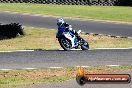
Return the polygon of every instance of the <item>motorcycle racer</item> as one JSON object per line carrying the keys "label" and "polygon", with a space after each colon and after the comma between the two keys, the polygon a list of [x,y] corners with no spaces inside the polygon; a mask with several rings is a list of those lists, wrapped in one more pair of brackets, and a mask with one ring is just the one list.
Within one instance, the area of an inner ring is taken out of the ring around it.
{"label": "motorcycle racer", "polygon": [[56,38],[58,38],[59,34],[62,34],[64,32],[69,32],[70,30],[71,34],[69,34],[73,37],[72,38],[70,37],[66,37],[70,40],[71,40],[72,47],[75,47],[75,42],[74,38],[75,40],[74,35],[79,39],[80,39],[80,37],[77,32],[78,31],[73,30],[71,25],[70,25],[67,23],[61,18],[57,20],[58,31],[56,35]]}

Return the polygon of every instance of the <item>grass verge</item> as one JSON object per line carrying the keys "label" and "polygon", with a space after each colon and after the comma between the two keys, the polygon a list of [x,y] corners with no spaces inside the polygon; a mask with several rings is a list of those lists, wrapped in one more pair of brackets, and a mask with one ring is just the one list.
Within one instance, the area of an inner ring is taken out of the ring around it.
{"label": "grass verge", "polygon": [[[66,68],[51,69],[45,68],[41,69],[27,70],[16,70],[4,71],[0,71],[0,88],[12,87],[14,86],[23,85],[38,84],[45,83],[45,84],[49,83],[58,82],[62,82],[67,80],[71,80],[75,79],[78,69],[73,67],[68,67]],[[113,67],[102,66],[98,67],[94,67],[84,68],[86,69],[88,74],[110,74],[110,73],[123,71],[132,70],[132,66],[125,66]]]}
{"label": "grass verge", "polygon": [[87,39],[87,40],[89,43],[92,49],[93,48],[128,48],[132,47],[132,38],[116,38],[103,35],[98,35],[96,36],[91,34],[89,35],[84,35],[82,34],[81,36],[86,39]]}
{"label": "grass verge", "polygon": [[[20,36],[16,38],[1,40],[0,41],[0,51],[14,50],[18,50],[35,49],[47,49],[51,50],[56,49],[61,49],[61,48],[58,41],[55,36],[56,36],[56,30],[41,28],[36,28],[26,27],[25,29],[26,35],[24,36]],[[93,48],[125,48],[132,47],[132,39],[124,38],[113,38],[106,36],[101,35],[99,36],[90,35],[86,35],[83,33],[80,35],[87,40],[89,42],[91,50]]]}
{"label": "grass verge", "polygon": [[73,5],[54,5],[38,4],[28,4],[30,3],[26,4],[7,4],[3,3],[5,4],[0,4],[0,11],[10,11],[26,13],[40,14],[49,15],[62,16],[69,17],[73,17],[89,19],[97,19],[106,20],[119,21],[132,22],[132,10],[131,12],[132,7],[120,7],[114,6],[116,7],[112,6],[89,6]]}

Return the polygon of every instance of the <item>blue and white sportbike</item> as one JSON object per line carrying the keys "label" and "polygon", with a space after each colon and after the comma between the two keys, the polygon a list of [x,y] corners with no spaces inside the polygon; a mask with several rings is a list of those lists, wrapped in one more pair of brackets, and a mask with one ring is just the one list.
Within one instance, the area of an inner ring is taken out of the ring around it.
{"label": "blue and white sportbike", "polygon": [[[62,32],[57,31],[56,35],[56,39],[57,37],[59,42],[60,44],[60,45],[63,49],[67,51],[73,49],[80,49],[81,48],[83,50],[88,50],[89,49],[89,45],[87,41],[84,39],[80,37],[78,40],[78,37],[72,32],[74,31],[69,31],[71,30]],[[81,30],[80,30],[76,33],[80,34],[81,32]]]}

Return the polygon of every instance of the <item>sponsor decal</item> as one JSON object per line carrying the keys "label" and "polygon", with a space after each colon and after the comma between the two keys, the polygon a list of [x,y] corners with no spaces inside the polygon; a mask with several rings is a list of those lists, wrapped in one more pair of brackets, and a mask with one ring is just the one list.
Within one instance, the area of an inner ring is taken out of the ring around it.
{"label": "sponsor decal", "polygon": [[80,66],[78,72],[76,76],[76,80],[79,85],[83,85],[87,83],[87,84],[98,83],[96,84],[103,83],[108,84],[106,83],[115,84],[119,84],[130,83],[131,81],[131,76],[128,74],[87,74],[85,69],[81,67]]}

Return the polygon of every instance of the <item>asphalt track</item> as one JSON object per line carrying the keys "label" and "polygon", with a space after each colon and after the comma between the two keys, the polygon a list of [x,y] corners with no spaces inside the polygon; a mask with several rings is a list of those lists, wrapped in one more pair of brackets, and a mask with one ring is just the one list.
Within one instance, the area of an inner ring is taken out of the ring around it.
{"label": "asphalt track", "polygon": [[[117,49],[111,50],[103,49],[105,50],[100,49],[102,50],[98,50],[78,51],[72,51],[54,50],[50,50],[36,51],[30,52],[32,51],[26,52],[1,52],[0,55],[0,69],[16,69],[31,68],[35,68],[54,67],[65,67],[82,65],[87,66],[98,66],[103,65],[101,66],[108,65],[132,65],[132,49]],[[94,21],[81,21],[74,19],[66,19],[67,22],[73,25],[73,28],[78,30],[80,29],[85,32],[91,33],[107,34],[119,36],[127,36],[132,37],[132,25],[130,24],[129,24],[107,23]],[[21,23],[26,26],[38,27],[42,27],[56,29],[56,23],[55,23],[57,18],[51,17],[30,15],[18,14],[11,13],[5,12],[0,12],[0,19],[1,23],[6,23],[17,22]],[[75,81],[68,81],[68,82],[50,85],[34,85],[23,87],[24,88],[132,88],[132,85],[130,84],[110,85],[108,84],[104,85],[100,84],[96,85],[86,85],[82,87],[78,85]]]}
{"label": "asphalt track", "polygon": [[[123,36],[132,37],[132,24],[119,23],[118,25],[118,23],[106,22],[90,21],[91,20],[87,21],[82,21],[75,19],[67,19],[65,20],[74,27],[72,28],[78,30],[80,29],[85,32],[90,33],[105,34],[117,36]],[[41,16],[29,14],[22,14],[6,12],[0,12],[0,22],[2,23],[6,23],[17,22],[22,24],[26,26],[38,27],[42,27],[47,28],[57,29],[56,22],[57,18],[48,16]]]}
{"label": "asphalt track", "polygon": [[72,51],[54,50],[45,50],[41,51],[17,52],[1,52],[0,55],[0,69],[15,69],[32,68],[37,68],[54,67],[66,67],[73,66],[73,67],[81,65],[84,66],[96,66],[113,65],[132,65],[132,49],[117,49],[111,50],[103,49],[105,50],[97,49],[99,50],[95,50],[79,51]]}

